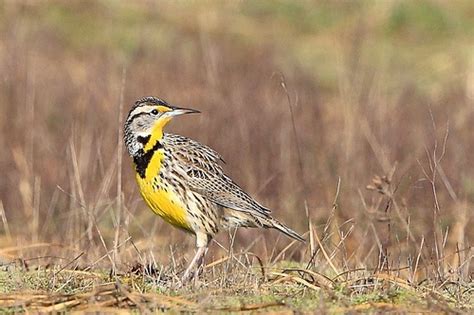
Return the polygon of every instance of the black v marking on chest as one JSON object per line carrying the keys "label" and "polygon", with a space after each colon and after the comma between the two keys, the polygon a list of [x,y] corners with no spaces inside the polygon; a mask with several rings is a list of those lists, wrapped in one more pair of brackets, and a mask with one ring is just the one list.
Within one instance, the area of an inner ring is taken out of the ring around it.
{"label": "black v marking on chest", "polygon": [[146,170],[152,158],[154,153],[158,150],[163,148],[163,146],[160,141],[157,141],[153,147],[149,150],[145,152],[143,149],[140,149],[137,154],[133,157],[133,160],[135,164],[136,170],[139,175],[142,179],[144,179],[146,175]]}

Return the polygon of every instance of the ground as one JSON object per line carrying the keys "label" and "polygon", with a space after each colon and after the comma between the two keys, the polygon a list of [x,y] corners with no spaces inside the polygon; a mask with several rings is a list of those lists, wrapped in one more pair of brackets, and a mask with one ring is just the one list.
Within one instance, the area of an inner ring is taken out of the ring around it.
{"label": "ground", "polygon": [[[316,308],[333,313],[394,311],[399,312],[472,313],[473,299],[474,179],[474,48],[474,4],[473,0],[297,1],[290,0],[252,1],[142,1],[80,0],[58,1],[0,1],[0,312],[107,310],[116,312],[175,311],[239,311],[312,312]],[[197,109],[202,113],[174,120],[166,131],[196,139],[223,155],[225,172],[277,218],[305,237],[307,244],[295,244],[275,231],[258,229],[237,231],[235,239],[221,232],[209,250],[206,269],[197,283],[179,287],[179,279],[194,250],[194,237],[168,225],[148,210],[138,192],[131,160],[122,144],[123,121],[135,99],[152,94],[178,106]]]}
{"label": "ground", "polygon": [[397,271],[375,271],[361,270],[348,271],[331,278],[296,264],[283,261],[271,267],[245,265],[235,257],[234,262],[224,259],[208,264],[199,281],[180,287],[178,278],[171,270],[150,268],[136,265],[124,274],[113,275],[110,270],[104,271],[73,270],[55,267],[27,267],[18,263],[2,267],[0,275],[0,308],[1,312],[36,311],[44,312],[57,311],[97,311],[114,313],[164,311],[189,311],[248,312],[270,311],[282,313],[324,311],[331,313],[387,311],[423,313],[428,312],[447,312],[451,313],[466,312],[473,307],[473,284],[455,280],[436,285],[428,280],[413,284],[397,276]]}

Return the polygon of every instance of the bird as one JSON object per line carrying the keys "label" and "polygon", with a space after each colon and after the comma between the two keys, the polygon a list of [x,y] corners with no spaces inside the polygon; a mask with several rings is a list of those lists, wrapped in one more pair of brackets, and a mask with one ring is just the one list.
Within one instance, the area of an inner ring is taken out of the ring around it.
{"label": "bird", "polygon": [[125,122],[123,135],[125,146],[133,161],[136,179],[141,196],[150,209],[168,223],[180,229],[195,235],[196,253],[181,277],[184,283],[197,275],[202,266],[210,242],[219,231],[242,227],[273,228],[296,240],[304,242],[304,238],[287,226],[272,217],[269,209],[257,202],[225,173],[222,166],[224,160],[216,151],[199,142],[183,136],[164,132],[165,126],[175,117],[186,114],[201,113],[197,110],[174,106],[162,99],[152,96],[148,96],[139,99],[132,105]]}

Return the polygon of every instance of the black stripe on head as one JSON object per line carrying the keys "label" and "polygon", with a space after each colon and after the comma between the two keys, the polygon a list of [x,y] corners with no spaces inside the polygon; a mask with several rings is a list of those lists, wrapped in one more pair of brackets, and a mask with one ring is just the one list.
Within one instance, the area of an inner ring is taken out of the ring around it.
{"label": "black stripe on head", "polygon": [[160,141],[157,141],[153,147],[149,150],[145,152],[144,152],[143,148],[139,150],[138,154],[133,157],[137,172],[142,179],[144,179],[146,175],[146,170],[153,156],[154,152],[158,150],[159,149],[163,148],[163,146]]}
{"label": "black stripe on head", "polygon": [[160,105],[169,106],[169,104],[165,101],[156,97],[151,96],[147,96],[140,99],[135,102],[135,107],[137,107],[141,105]]}
{"label": "black stripe on head", "polygon": [[[144,97],[136,101],[134,105],[132,107],[129,112],[129,117],[138,107],[145,106],[166,106],[171,108],[171,106],[167,102],[156,97],[150,96],[146,97]],[[149,114],[148,112],[140,112],[126,119],[130,122],[132,121],[136,118],[142,115]]]}
{"label": "black stripe on head", "polygon": [[[130,122],[131,122],[138,117],[143,115],[147,115],[150,113],[146,112],[140,112],[142,113],[138,113],[134,115],[128,119],[126,120]],[[132,109],[131,113],[133,111]]]}

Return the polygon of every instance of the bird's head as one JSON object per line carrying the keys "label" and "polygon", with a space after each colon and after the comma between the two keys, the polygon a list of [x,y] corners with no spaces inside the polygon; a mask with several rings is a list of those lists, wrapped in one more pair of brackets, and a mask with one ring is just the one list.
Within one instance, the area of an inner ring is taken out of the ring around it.
{"label": "bird's head", "polygon": [[143,149],[152,136],[161,138],[163,133],[163,129],[170,121],[173,117],[185,114],[196,113],[200,113],[197,110],[177,107],[169,104],[165,101],[155,97],[150,96],[137,100],[131,109],[125,122],[124,131],[124,141],[131,156],[135,155],[141,149]]}

